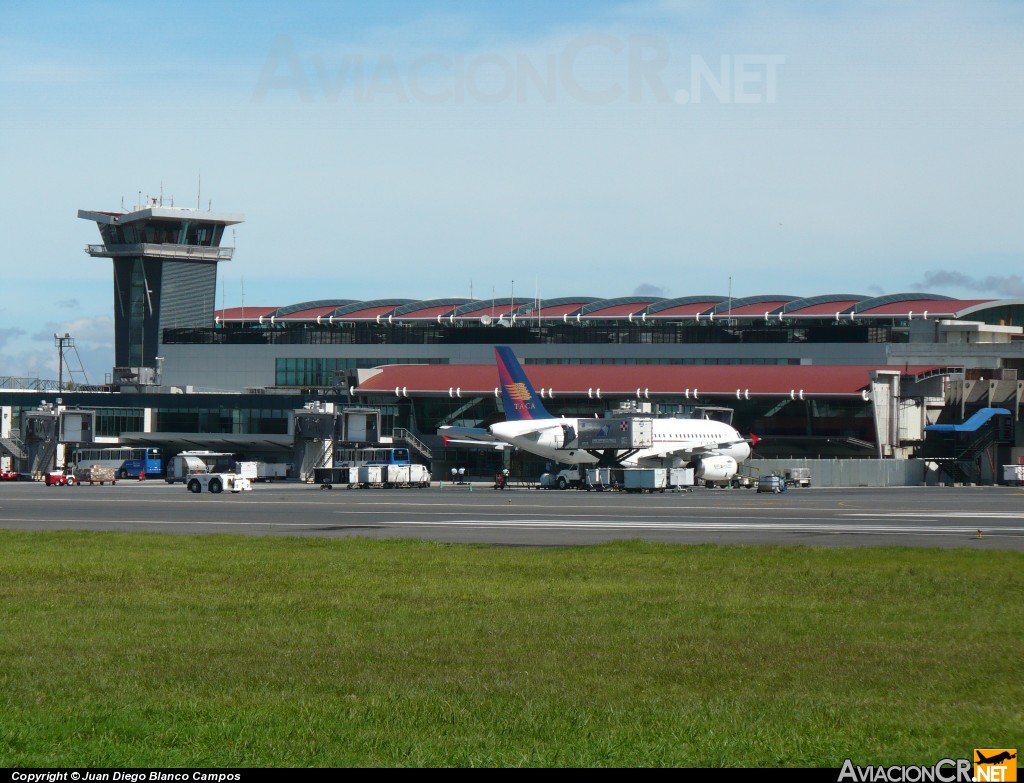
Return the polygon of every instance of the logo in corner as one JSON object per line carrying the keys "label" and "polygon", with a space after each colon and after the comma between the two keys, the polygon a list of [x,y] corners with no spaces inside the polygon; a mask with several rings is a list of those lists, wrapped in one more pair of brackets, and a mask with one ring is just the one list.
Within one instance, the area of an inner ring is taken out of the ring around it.
{"label": "logo in corner", "polygon": [[979,782],[1014,783],[1017,779],[1017,749],[979,749],[975,748],[974,769],[973,780]]}

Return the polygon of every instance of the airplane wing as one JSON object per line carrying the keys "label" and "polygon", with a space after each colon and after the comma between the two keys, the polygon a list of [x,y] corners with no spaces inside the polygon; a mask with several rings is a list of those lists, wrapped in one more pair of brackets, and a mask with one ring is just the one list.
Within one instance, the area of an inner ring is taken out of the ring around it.
{"label": "airplane wing", "polygon": [[497,449],[505,448],[510,445],[492,435],[487,429],[479,428],[452,426],[443,426],[438,428],[437,432],[443,439],[445,444],[485,446],[489,445]]}
{"label": "airplane wing", "polygon": [[736,441],[726,441],[718,443],[704,444],[686,448],[666,448],[664,451],[647,456],[646,459],[656,458],[657,459],[665,459],[671,457],[675,457],[689,460],[697,457],[710,456],[715,456],[721,454],[723,450],[742,442],[750,442],[744,439]]}

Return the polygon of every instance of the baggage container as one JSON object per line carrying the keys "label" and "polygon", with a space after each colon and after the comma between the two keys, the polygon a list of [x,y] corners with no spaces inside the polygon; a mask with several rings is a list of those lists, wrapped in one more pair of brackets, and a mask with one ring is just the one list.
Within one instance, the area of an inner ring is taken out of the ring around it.
{"label": "baggage container", "polygon": [[408,486],[410,479],[410,465],[404,464],[392,464],[384,466],[384,487],[397,487]]}
{"label": "baggage container", "polygon": [[96,464],[97,465],[80,466],[73,473],[75,479],[78,483],[97,484],[116,483],[117,477],[116,469]]}
{"label": "baggage container", "polygon": [[624,471],[624,486],[627,492],[664,492],[667,484],[667,470],[663,468],[638,468]]}
{"label": "baggage container", "polygon": [[1003,465],[1003,482],[1012,485],[1019,485],[1024,484],[1024,465]]}
{"label": "baggage container", "polygon": [[695,483],[694,468],[670,468],[668,474],[668,486],[674,489],[689,489],[693,487]]}
{"label": "baggage container", "polygon": [[290,477],[292,467],[291,463],[271,463],[259,462],[257,465],[257,474],[256,479],[260,481],[272,481],[276,479],[285,479]]}
{"label": "baggage container", "polygon": [[622,490],[623,486],[623,479],[624,469],[620,468],[591,468],[586,471],[586,481],[585,488],[589,491],[591,490],[604,491]]}
{"label": "baggage container", "polygon": [[258,463],[254,461],[243,461],[235,463],[235,473],[252,481],[257,480],[258,470]]}
{"label": "baggage container", "polygon": [[364,465],[357,468],[357,483],[362,487],[366,487],[383,484],[384,480],[384,471],[387,466],[377,465]]}
{"label": "baggage container", "polygon": [[332,489],[334,484],[345,486],[350,485],[350,467],[339,467],[327,468],[314,468],[314,483],[318,483],[321,489]]}
{"label": "baggage container", "polygon": [[430,486],[431,479],[429,469],[424,465],[416,464],[408,465],[409,469],[409,485],[415,487],[425,488]]}

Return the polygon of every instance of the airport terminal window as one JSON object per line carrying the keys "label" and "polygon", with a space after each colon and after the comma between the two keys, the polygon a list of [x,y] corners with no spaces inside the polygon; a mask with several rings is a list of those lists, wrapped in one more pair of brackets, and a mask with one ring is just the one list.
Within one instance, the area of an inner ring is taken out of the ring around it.
{"label": "airport terminal window", "polygon": [[116,437],[124,433],[144,432],[145,415],[143,409],[96,409],[95,435],[102,437]]}
{"label": "airport terminal window", "polygon": [[155,431],[176,432],[193,432],[227,434],[287,434],[289,411],[285,409],[273,409],[237,407],[225,408],[212,410],[193,408],[154,409],[154,427]]}
{"label": "airport terminal window", "polygon": [[280,386],[309,387],[326,387],[335,385],[340,375],[351,369],[365,369],[388,364],[446,364],[450,361],[446,358],[406,358],[370,357],[368,358],[277,358],[275,362],[275,385]]}

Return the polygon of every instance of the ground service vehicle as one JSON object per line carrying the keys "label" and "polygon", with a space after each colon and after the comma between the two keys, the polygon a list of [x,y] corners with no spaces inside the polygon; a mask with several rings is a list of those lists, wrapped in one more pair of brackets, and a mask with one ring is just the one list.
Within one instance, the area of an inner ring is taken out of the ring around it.
{"label": "ground service vehicle", "polygon": [[165,480],[170,484],[178,482],[187,484],[190,476],[202,473],[223,473],[234,472],[235,463],[233,453],[206,451],[186,451],[177,455],[169,461]]}
{"label": "ground service vehicle", "polygon": [[250,479],[234,473],[199,473],[189,476],[186,486],[191,493],[200,494],[204,489],[212,494],[218,494],[226,490],[235,493],[252,490],[252,485]]}
{"label": "ground service vehicle", "polygon": [[580,488],[586,485],[586,465],[575,465],[558,471],[553,477],[553,486],[561,490],[572,488]]}
{"label": "ground service vehicle", "polygon": [[784,476],[787,486],[806,488],[810,486],[811,480],[810,468],[787,468],[784,472]]}
{"label": "ground service vehicle", "polygon": [[757,490],[758,493],[765,492],[778,493],[785,492],[788,488],[785,480],[783,476],[778,474],[768,474],[760,478],[758,483]]}

